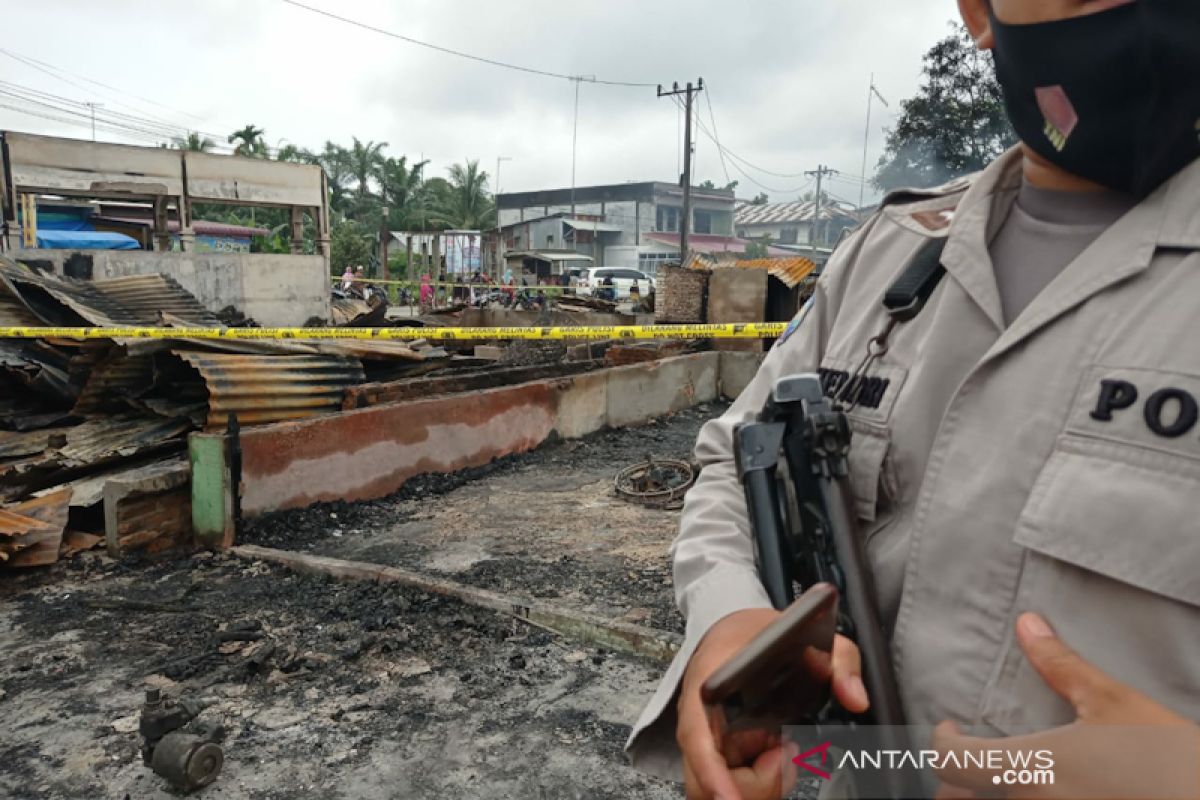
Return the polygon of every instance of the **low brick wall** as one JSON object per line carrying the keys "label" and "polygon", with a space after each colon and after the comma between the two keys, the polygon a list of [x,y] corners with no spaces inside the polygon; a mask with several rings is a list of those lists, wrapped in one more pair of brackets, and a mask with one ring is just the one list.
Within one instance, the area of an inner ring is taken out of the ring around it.
{"label": "low brick wall", "polygon": [[[720,397],[722,369],[739,368],[730,388],[742,383],[751,365],[744,354],[709,352],[447,396],[385,404],[293,422],[252,427],[241,431],[241,511],[246,516],[333,500],[356,501],[384,496],[398,490],[408,479],[423,473],[448,473],[486,464],[497,458],[534,449],[552,435],[575,439],[604,428],[634,425]],[[191,441],[193,472],[193,519],[198,537],[209,544],[231,545],[231,480],[228,457],[222,457],[222,434],[192,434]]]}

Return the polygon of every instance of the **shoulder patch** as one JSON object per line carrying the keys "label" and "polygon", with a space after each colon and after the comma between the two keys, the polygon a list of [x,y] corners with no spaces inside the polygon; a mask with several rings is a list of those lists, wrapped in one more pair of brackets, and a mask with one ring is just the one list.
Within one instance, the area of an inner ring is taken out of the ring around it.
{"label": "shoulder patch", "polygon": [[939,186],[924,188],[903,188],[895,189],[887,193],[882,201],[880,206],[885,206],[924,201],[936,198],[948,198],[954,195],[960,195],[968,189],[981,173],[977,172],[957,178]]}
{"label": "shoulder patch", "polygon": [[810,296],[801,309],[792,319],[787,326],[776,342],[776,346],[784,344],[801,325],[809,312],[814,302],[814,296]]}

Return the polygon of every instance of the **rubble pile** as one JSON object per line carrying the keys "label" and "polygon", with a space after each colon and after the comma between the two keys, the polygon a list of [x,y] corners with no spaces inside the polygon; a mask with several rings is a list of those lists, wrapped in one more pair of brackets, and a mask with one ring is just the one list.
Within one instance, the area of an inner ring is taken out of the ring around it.
{"label": "rubble pile", "polygon": [[[346,388],[476,363],[423,342],[290,340],[201,340],[181,338],[96,339],[0,339],[0,565],[34,566],[52,563],[62,554],[101,543],[107,532],[110,548],[168,540],[188,524],[187,462],[182,457],[189,431],[224,428],[234,414],[241,426],[303,418],[341,410]],[[0,327],[220,327],[224,323],[173,280],[158,274],[89,281],[58,277],[0,257]],[[150,502],[138,492],[105,492],[134,479],[155,486]],[[232,323],[229,308],[220,316]]]}

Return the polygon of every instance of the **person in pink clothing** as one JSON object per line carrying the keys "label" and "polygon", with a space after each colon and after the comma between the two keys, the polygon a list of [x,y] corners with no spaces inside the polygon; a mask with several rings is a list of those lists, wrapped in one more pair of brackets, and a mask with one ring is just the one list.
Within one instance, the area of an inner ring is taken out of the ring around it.
{"label": "person in pink clothing", "polygon": [[427,273],[421,275],[420,294],[420,305],[423,307],[432,307],[434,296],[433,286],[431,284],[431,276]]}

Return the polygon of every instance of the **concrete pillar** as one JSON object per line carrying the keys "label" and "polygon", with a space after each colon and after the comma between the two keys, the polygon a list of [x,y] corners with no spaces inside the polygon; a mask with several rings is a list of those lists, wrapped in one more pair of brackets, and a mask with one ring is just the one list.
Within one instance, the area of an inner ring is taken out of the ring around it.
{"label": "concrete pillar", "polygon": [[441,258],[441,234],[435,233],[432,237],[432,253],[433,273],[435,277],[439,281],[443,279],[442,263]]}
{"label": "concrete pillar", "polygon": [[192,212],[190,200],[186,195],[181,195],[177,200],[177,207],[179,215],[179,222],[180,228],[179,233],[181,251],[190,252],[195,251],[195,235],[192,226]]}
{"label": "concrete pillar", "polygon": [[37,248],[37,207],[35,195],[23,192],[20,196],[21,220],[21,246],[25,248]]}
{"label": "concrete pillar", "polygon": [[153,227],[154,249],[160,252],[170,251],[170,235],[168,223],[167,202],[167,197],[160,196],[153,199]]}
{"label": "concrete pillar", "polygon": [[290,210],[290,252],[293,254],[301,254],[303,250],[303,227],[304,211],[303,207],[296,206],[292,206]]}

